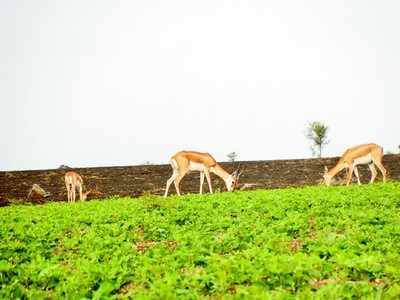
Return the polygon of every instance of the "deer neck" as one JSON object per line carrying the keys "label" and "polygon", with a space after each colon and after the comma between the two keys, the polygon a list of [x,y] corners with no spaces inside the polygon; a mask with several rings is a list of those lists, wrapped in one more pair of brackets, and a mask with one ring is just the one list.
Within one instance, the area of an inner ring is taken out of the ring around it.
{"label": "deer neck", "polygon": [[223,169],[219,164],[216,164],[214,167],[210,168],[210,171],[218,176],[226,182],[227,179],[229,178],[230,174]]}
{"label": "deer neck", "polygon": [[338,173],[345,168],[345,166],[343,162],[339,162],[339,163],[329,171],[328,172],[329,176],[333,177]]}

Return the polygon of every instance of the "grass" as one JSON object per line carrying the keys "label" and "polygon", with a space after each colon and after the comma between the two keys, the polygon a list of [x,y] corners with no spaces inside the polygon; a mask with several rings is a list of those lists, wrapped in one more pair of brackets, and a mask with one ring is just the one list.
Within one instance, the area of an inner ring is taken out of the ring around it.
{"label": "grass", "polygon": [[116,299],[125,298],[146,299],[311,299],[351,299],[355,298],[376,299],[399,299],[400,292],[400,183],[392,183],[345,187],[313,187],[228,193],[162,198],[150,195],[139,199],[121,198],[72,204],[52,203],[38,206],[18,205],[0,208],[0,298],[27,299]]}

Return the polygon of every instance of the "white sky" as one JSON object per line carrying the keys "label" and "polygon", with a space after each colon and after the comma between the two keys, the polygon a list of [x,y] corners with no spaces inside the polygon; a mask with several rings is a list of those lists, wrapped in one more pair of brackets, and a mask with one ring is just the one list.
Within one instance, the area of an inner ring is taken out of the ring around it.
{"label": "white sky", "polygon": [[76,167],[138,164],[144,162],[165,163],[178,149],[209,151],[218,160],[226,160],[226,153],[236,151],[242,160],[310,157],[309,143],[303,135],[307,121],[322,120],[330,126],[330,142],[323,155],[339,155],[349,146],[369,142],[380,143],[387,151],[398,152],[400,126],[398,121],[400,109],[400,1],[373,1],[320,1],[217,1],[174,1],[122,1],[0,0],[0,125],[1,131],[0,170],[57,168],[61,163]]}

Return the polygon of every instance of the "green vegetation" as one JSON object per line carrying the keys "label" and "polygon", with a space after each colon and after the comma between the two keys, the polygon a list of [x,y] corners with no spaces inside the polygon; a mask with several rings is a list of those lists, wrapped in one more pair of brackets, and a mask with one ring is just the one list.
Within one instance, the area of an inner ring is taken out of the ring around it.
{"label": "green vegetation", "polygon": [[13,206],[0,209],[0,298],[30,298],[106,299],[130,297],[137,299],[195,299],[200,298],[233,299],[347,299],[354,298],[377,299],[399,299],[400,292],[400,183],[392,183],[345,187],[311,187],[295,189],[269,190],[162,198],[151,196],[135,199],[124,198],[73,204],[53,203],[37,206]]}

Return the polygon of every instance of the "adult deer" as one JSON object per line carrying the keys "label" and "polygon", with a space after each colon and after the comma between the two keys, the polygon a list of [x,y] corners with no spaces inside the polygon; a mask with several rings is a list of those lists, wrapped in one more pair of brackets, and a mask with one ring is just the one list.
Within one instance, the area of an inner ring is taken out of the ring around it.
{"label": "adult deer", "polygon": [[346,185],[349,185],[352,178],[353,170],[355,174],[359,185],[361,184],[358,171],[357,169],[357,165],[364,164],[368,164],[371,172],[371,176],[370,183],[374,182],[377,175],[377,172],[375,166],[377,166],[381,173],[383,177],[383,181],[386,181],[386,176],[387,172],[382,163],[383,153],[383,148],[376,144],[370,143],[372,144],[366,144],[360,145],[347,149],[342,156],[338,162],[335,167],[330,170],[325,166],[324,179],[326,185],[330,185],[332,178],[343,169],[348,169]]}
{"label": "adult deer", "polygon": [[204,153],[192,151],[180,151],[170,158],[170,162],[173,172],[172,176],[167,181],[164,197],[167,197],[170,185],[174,182],[177,194],[180,195],[180,191],[179,186],[180,182],[185,175],[191,171],[200,171],[200,193],[201,195],[204,181],[204,177],[206,177],[208,184],[210,193],[213,193],[211,183],[210,172],[215,174],[224,180],[226,186],[228,191],[232,191],[236,186],[241,173],[237,170],[231,174],[227,173],[216,161],[209,153]]}
{"label": "adult deer", "polygon": [[76,172],[72,171],[70,171],[65,174],[65,184],[67,189],[68,197],[68,202],[75,202],[76,196],[76,188],[77,190],[78,188],[80,201],[82,201],[86,200],[88,195],[92,192],[91,190],[84,192],[83,191],[83,180],[81,176]]}

